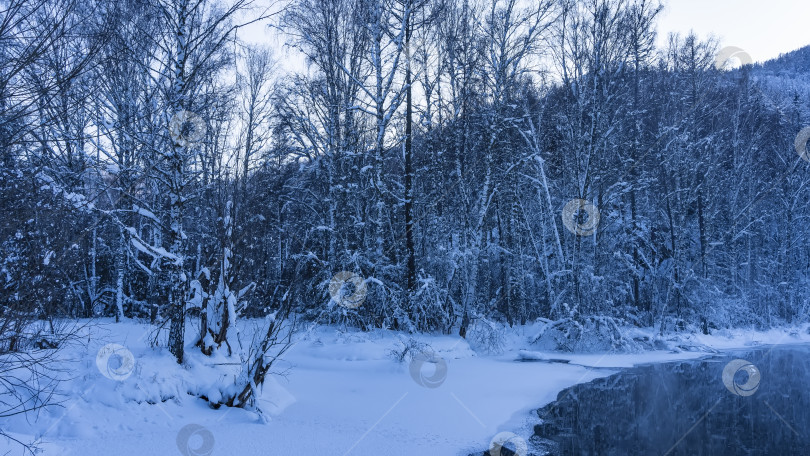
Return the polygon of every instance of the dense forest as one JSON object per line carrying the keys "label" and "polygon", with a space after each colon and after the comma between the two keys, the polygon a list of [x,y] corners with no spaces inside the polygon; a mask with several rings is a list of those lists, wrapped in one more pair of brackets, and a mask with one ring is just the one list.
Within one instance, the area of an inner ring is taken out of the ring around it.
{"label": "dense forest", "polygon": [[[160,340],[182,361],[188,320],[200,321],[198,344],[205,353],[229,343],[228,326],[238,317],[284,316],[308,322],[466,335],[472,324],[494,321],[515,325],[542,318],[582,330],[611,331],[619,325],[654,326],[662,332],[795,323],[806,317],[810,295],[810,254],[803,226],[810,214],[810,177],[806,143],[810,135],[810,47],[755,65],[745,51],[695,36],[669,36],[661,48],[654,26],[663,7],[653,0],[296,0],[268,7],[246,0],[8,0],[0,8],[0,352],[16,351],[29,322],[99,317],[144,319],[164,328]],[[260,21],[284,38],[285,51],[240,41],[238,31]],[[277,59],[300,56],[301,70],[283,70]]]}

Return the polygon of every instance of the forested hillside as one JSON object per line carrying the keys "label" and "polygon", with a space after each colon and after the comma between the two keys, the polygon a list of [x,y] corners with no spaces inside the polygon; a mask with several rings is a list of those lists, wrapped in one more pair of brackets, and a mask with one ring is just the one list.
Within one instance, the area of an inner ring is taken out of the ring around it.
{"label": "forested hillside", "polygon": [[[806,319],[810,286],[810,252],[805,225],[810,214],[810,160],[805,152],[810,122],[810,47],[753,66],[745,52],[694,36],[670,36],[664,48],[654,46],[660,5],[651,0],[537,0],[293,0],[282,8],[265,9],[246,0],[140,0],[136,1],[10,0],[0,13],[0,271],[0,352],[15,351],[29,321],[106,316],[143,319],[165,325],[162,340],[181,361],[186,318],[203,317],[198,344],[204,353],[228,343],[228,324],[239,316],[294,315],[307,322],[461,334],[481,320],[520,324],[542,318],[602,331],[618,323],[657,327],[663,332],[747,325],[772,326]],[[286,42],[285,51],[240,42],[236,32],[248,22],[267,19]],[[301,72],[283,71],[276,58],[302,57]]]}

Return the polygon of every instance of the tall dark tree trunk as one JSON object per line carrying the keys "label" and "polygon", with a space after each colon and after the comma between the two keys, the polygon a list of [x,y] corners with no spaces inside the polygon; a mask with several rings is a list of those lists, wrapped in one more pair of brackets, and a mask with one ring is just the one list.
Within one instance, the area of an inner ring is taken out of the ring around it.
{"label": "tall dark tree trunk", "polygon": [[[675,303],[676,315],[680,317],[680,305],[679,274],[675,228],[674,223],[674,218],[670,200],[670,192],[668,184],[668,178],[662,164],[661,169],[661,178],[664,186],[665,198],[665,207],[669,228],[671,247],[671,255],[673,262],[673,292]],[[664,326],[664,312],[662,312],[662,318],[661,322],[660,333],[663,334]]]}
{"label": "tall dark tree trunk", "polygon": [[412,182],[413,176],[412,132],[413,114],[412,85],[411,62],[413,51],[411,47],[411,25],[408,14],[406,19],[405,30],[405,47],[407,54],[405,75],[406,93],[406,102],[404,168],[405,176],[404,182],[405,200],[404,204],[406,237],[407,263],[407,291],[412,294],[415,290],[416,272],[414,246],[413,188]]}
{"label": "tall dark tree trunk", "polygon": [[[168,275],[168,292],[167,301],[171,320],[168,347],[178,363],[183,363],[184,347],[186,280],[183,268],[183,259],[185,252],[185,237],[183,231],[183,221],[185,201],[186,196],[184,190],[186,166],[185,159],[187,143],[174,137],[172,149],[167,158],[167,171],[169,207],[169,240],[170,252],[174,258],[164,257],[164,268]],[[178,7],[176,35],[176,51],[172,84],[171,116],[177,115],[185,108],[186,66],[188,40],[186,3],[182,2]]]}

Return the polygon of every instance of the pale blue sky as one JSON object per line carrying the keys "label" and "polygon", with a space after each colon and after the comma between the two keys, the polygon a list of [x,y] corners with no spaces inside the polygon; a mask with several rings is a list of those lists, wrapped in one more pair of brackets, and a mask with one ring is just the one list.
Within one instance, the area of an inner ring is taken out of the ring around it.
{"label": "pale blue sky", "polygon": [[721,40],[721,47],[734,46],[741,48],[749,54],[755,62],[767,60],[800,47],[810,44],[810,0],[665,0],[665,9],[658,20],[659,44],[664,42],[669,32],[688,33],[691,28],[703,39],[713,34]]}
{"label": "pale blue sky", "polygon": [[[747,52],[754,61],[764,61],[790,51],[810,44],[810,0],[663,0],[665,7],[657,22],[659,48],[663,45],[669,32],[687,33],[693,29],[703,40],[712,34],[721,40],[721,47],[736,46]],[[270,19],[248,27],[239,33],[241,37],[253,42],[260,42],[274,48],[281,67],[288,69],[301,68],[301,58],[297,54],[281,49],[282,40],[275,31],[267,28]]]}

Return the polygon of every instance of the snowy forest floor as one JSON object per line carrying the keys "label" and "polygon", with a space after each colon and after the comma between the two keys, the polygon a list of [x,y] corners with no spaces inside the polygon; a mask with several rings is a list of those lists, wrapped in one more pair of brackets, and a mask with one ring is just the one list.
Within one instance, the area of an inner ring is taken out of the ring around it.
{"label": "snowy forest floor", "polygon": [[[206,402],[193,396],[217,394],[217,385],[226,384],[231,366],[201,355],[189,346],[186,365],[178,368],[165,348],[150,348],[151,326],[133,321],[116,324],[110,320],[92,321],[73,344],[60,352],[59,364],[66,379],[60,386],[61,406],[48,408],[35,416],[18,415],[2,422],[2,429],[25,443],[37,439],[44,455],[180,455],[179,444],[194,448],[206,445],[205,436],[213,438],[212,454],[243,455],[293,454],[310,455],[465,455],[487,449],[492,438],[502,430],[528,438],[537,419],[530,412],[554,400],[562,389],[638,364],[698,358],[719,350],[769,344],[810,343],[808,327],[775,329],[765,332],[740,330],[716,331],[713,335],[681,334],[665,338],[668,349],[629,354],[576,354],[539,351],[528,342],[538,331],[538,324],[505,329],[501,353],[492,354],[478,353],[461,337],[442,335],[404,335],[391,331],[355,332],[332,326],[318,327],[296,335],[294,346],[274,368],[279,373],[266,383],[258,404],[265,418],[247,410],[230,408],[211,409]],[[112,342],[123,346],[133,354],[134,367],[128,377],[118,381],[103,376],[96,357],[101,347]],[[428,345],[444,362],[412,371],[413,363],[396,361],[391,355],[411,338]],[[0,454],[22,454],[20,446],[0,437]],[[211,434],[195,432],[188,425],[197,424]],[[249,333],[250,320],[242,330],[243,337]],[[632,330],[652,336],[655,330]],[[430,372],[436,368],[446,367],[446,372]]]}

